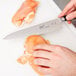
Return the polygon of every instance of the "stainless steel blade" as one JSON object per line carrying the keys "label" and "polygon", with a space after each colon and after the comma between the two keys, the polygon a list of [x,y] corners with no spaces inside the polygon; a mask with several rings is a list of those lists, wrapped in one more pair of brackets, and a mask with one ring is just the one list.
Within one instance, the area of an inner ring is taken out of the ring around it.
{"label": "stainless steel blade", "polygon": [[36,34],[36,35],[45,34],[49,32],[52,32],[58,30],[62,27],[61,25],[64,21],[64,19],[56,18],[58,19],[51,20],[40,24],[36,25],[26,28],[20,30],[12,33],[4,37],[4,39],[17,38],[18,37],[27,36],[31,35]]}

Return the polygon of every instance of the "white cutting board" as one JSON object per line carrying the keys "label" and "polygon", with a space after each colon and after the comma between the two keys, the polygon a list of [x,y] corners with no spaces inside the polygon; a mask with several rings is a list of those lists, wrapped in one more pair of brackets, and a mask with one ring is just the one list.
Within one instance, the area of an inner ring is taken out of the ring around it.
{"label": "white cutting board", "polygon": [[[0,25],[1,29],[0,27],[1,32],[0,33],[0,37],[2,37],[2,38],[8,34],[9,34],[16,31],[20,30],[24,28],[29,28],[27,27],[34,26],[36,24],[42,23],[43,22],[48,21],[52,19],[57,18],[57,17],[59,13],[58,11],[57,13],[58,9],[56,9],[52,6],[54,5],[53,3],[51,7],[48,1],[50,0],[45,1],[47,0],[39,0],[40,2],[40,4],[36,14],[36,16],[32,23],[30,24],[26,24],[22,27],[20,27],[20,28],[15,26],[11,21],[13,16],[19,8],[24,0],[7,0],[7,3],[6,0],[5,1],[5,2],[3,0],[2,2],[1,4],[0,11],[1,11],[0,14],[0,22],[1,20]],[[2,4],[3,2],[4,2],[3,6]]]}
{"label": "white cutting board", "polygon": [[[23,34],[25,33],[21,34],[21,37],[17,37],[10,40],[6,40],[0,39],[0,47],[1,45],[0,50],[0,76],[38,76],[27,63],[27,65],[21,65],[16,62],[16,60],[19,56],[23,54],[24,49],[23,46],[26,36]],[[0,25],[0,38],[9,33],[10,32],[15,31],[19,29],[26,28],[25,26],[20,28],[15,27],[11,22],[11,19],[13,15],[18,8],[21,4],[21,2],[24,2],[21,0],[5,0],[5,3],[4,1],[3,3],[4,0],[2,0],[2,4],[1,2],[0,9],[0,22],[1,20]],[[61,45],[69,48],[75,51],[76,49],[76,35],[72,32],[68,26],[71,26],[72,28],[72,25],[68,25],[66,22],[65,24],[63,24],[61,29],[54,32],[48,33],[47,35],[43,35],[44,38],[47,39],[53,44]],[[56,6],[52,0],[40,0],[41,2],[40,8],[39,8],[35,19],[31,25],[30,23],[30,26],[34,24],[35,24],[47,21],[48,20],[56,18],[57,16],[60,12],[60,11],[57,6]]]}

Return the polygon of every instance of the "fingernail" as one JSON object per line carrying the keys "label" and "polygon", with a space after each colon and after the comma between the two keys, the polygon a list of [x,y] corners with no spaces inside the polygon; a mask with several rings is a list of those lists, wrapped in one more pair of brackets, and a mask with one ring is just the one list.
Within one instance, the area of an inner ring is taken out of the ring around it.
{"label": "fingernail", "polygon": [[65,19],[70,20],[70,16],[69,15],[65,17],[67,18]]}
{"label": "fingernail", "polygon": [[68,20],[69,19],[67,15],[66,19]]}
{"label": "fingernail", "polygon": [[35,52],[34,51],[32,55],[35,56]]}
{"label": "fingernail", "polygon": [[41,71],[41,69],[42,68],[38,67],[38,70]]}
{"label": "fingernail", "polygon": [[34,60],[34,64],[37,64],[37,60]]}

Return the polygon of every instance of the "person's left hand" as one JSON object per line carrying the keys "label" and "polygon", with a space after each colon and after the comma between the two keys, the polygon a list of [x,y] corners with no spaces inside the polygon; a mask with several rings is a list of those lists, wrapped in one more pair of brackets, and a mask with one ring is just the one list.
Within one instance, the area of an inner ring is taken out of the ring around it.
{"label": "person's left hand", "polygon": [[67,48],[57,45],[39,45],[35,47],[34,50],[33,56],[35,57],[34,63],[39,66],[38,67],[37,69],[45,75],[60,76],[76,76],[76,53]]}

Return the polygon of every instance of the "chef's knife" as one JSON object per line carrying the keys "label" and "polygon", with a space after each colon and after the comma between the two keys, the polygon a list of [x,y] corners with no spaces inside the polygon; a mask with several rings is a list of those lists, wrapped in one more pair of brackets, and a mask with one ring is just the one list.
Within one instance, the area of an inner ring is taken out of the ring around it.
{"label": "chef's knife", "polygon": [[32,26],[31,26],[27,28],[22,29],[7,35],[7,36],[4,37],[4,39],[8,39],[17,37],[25,35],[24,36],[34,35],[33,34],[39,35],[42,34],[46,34],[46,33],[55,31],[61,29],[63,23],[65,23],[66,19],[64,16],[63,18],[59,18],[52,20],[39,24]]}

